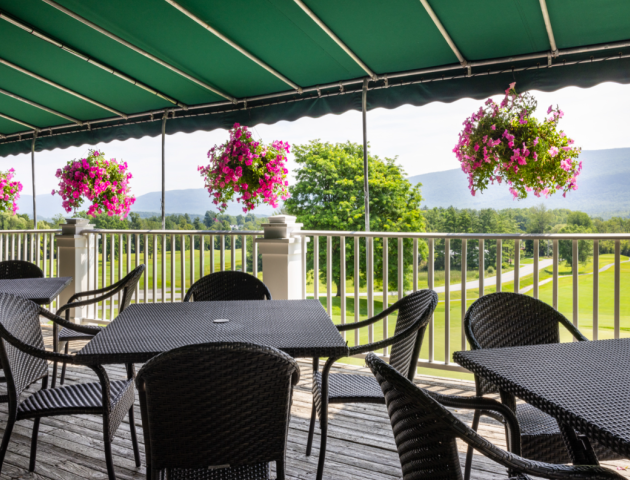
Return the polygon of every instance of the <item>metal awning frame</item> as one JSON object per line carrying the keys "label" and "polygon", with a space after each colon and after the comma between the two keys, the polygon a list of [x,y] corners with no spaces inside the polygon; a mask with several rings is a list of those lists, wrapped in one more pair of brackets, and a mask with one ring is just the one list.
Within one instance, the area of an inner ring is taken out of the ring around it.
{"label": "metal awning frame", "polygon": [[[224,101],[188,106],[187,111],[180,107],[170,108],[173,118],[187,117],[223,113],[244,108],[248,109],[338,95],[360,92],[365,78],[369,79],[372,84],[370,90],[422,83],[426,83],[482,76],[547,68],[557,68],[585,63],[599,62],[630,58],[630,54],[620,52],[612,55],[574,60],[552,61],[558,57],[597,52],[607,52],[630,47],[630,40],[619,42],[559,50],[555,58],[552,52],[543,52],[488,60],[468,62],[465,67],[460,64],[379,75],[375,81],[368,77],[362,77],[344,81],[303,88],[302,94],[298,94],[293,90],[272,94],[236,99],[236,103]],[[127,119],[123,120],[119,117],[111,117],[83,122],[82,126],[74,124],[67,124],[40,129],[38,138],[68,134],[87,129],[91,130],[121,125],[160,121],[152,116],[163,114],[164,108],[136,114],[127,115]],[[4,144],[32,137],[33,130],[5,135]],[[548,58],[548,63],[523,66],[514,65],[521,62]],[[497,70],[480,70],[480,67],[500,65],[505,67]],[[423,76],[437,74],[429,79]]]}

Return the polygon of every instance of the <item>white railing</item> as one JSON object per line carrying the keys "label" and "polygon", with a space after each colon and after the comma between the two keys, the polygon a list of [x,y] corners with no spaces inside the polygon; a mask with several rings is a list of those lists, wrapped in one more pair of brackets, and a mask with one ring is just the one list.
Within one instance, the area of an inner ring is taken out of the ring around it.
{"label": "white railing", "polygon": [[[302,298],[319,298],[335,322],[342,323],[362,320],[379,312],[410,291],[427,288],[439,291],[440,303],[426,333],[419,366],[462,371],[452,360],[452,352],[468,348],[461,323],[466,310],[475,299],[490,292],[506,290],[524,293],[543,300],[562,312],[591,339],[618,338],[630,333],[630,308],[620,290],[626,285],[625,274],[622,281],[622,264],[630,260],[620,254],[630,240],[630,234],[533,234],[467,234],[311,231],[297,231],[292,234],[302,239]],[[116,282],[142,262],[148,269],[138,285],[134,301],[144,303],[180,301],[192,283],[208,273],[226,270],[243,270],[261,277],[261,256],[254,238],[263,236],[263,231],[133,230],[89,230],[81,233],[88,236],[88,290],[98,289]],[[0,260],[20,259],[35,262],[49,278],[59,276],[57,235],[61,230],[0,230]],[[395,327],[395,318],[386,318],[380,324],[349,333],[347,340],[350,345],[387,338]],[[117,315],[118,298],[88,308],[82,321],[106,324]],[[592,250],[591,263],[597,267],[580,274],[580,242]],[[574,264],[566,266],[560,257],[561,242],[569,242]],[[487,264],[502,265],[504,259],[512,260],[510,267],[488,274]],[[526,242],[532,242],[533,258],[524,260],[520,251]],[[547,244],[550,256],[540,257],[540,247]],[[326,274],[322,281],[315,281],[323,270]],[[58,299],[51,307],[58,307]]]}
{"label": "white railing", "polygon": [[[48,230],[39,229],[35,230],[0,230],[0,261],[11,260],[22,260],[29,261],[36,264],[43,271],[46,278],[59,276],[57,265],[58,253],[55,236],[62,230],[50,229]],[[57,298],[50,306],[54,311],[59,305]]]}
{"label": "white railing", "polygon": [[[333,319],[341,323],[365,319],[386,308],[405,294],[405,283],[411,284],[410,291],[426,288],[438,290],[440,301],[425,336],[419,366],[458,371],[465,371],[452,362],[452,352],[468,348],[463,329],[463,320],[466,310],[474,300],[485,294],[506,289],[531,295],[548,303],[566,315],[590,338],[620,338],[622,331],[630,330],[630,316],[621,316],[621,242],[630,240],[630,234],[471,234],[357,232],[325,231],[296,231],[293,235],[302,237],[303,265],[302,293],[304,298],[320,298]],[[392,335],[395,323],[386,318],[381,325],[372,325],[346,339],[352,344],[376,341]],[[587,291],[580,291],[580,281],[590,283],[579,271],[579,241],[588,241],[592,248],[593,273],[585,275],[592,277],[592,287]],[[560,275],[559,242],[571,242],[572,256],[571,275]],[[527,240],[533,243],[532,273],[522,277],[521,249]],[[498,267],[493,275],[486,271],[486,259],[491,255],[496,266],[503,265],[504,253],[509,250],[513,266],[505,271]],[[612,243],[613,252],[609,264],[600,266],[600,245],[603,241]],[[391,260],[396,262],[395,274],[396,292],[388,292]],[[541,241],[551,243],[551,258],[540,260]],[[333,291],[333,263],[339,265],[338,296]],[[475,266],[477,279],[469,280],[473,273],[467,271],[471,252]],[[442,268],[436,268],[436,245],[442,253]],[[600,273],[614,268],[603,286],[600,281]],[[375,269],[375,241],[382,253]],[[422,259],[419,254],[422,243],[426,243],[426,256]],[[411,262],[405,262],[404,252],[411,248]],[[318,280],[323,268],[327,277],[321,286]],[[355,268],[350,279],[346,273],[350,264]],[[375,291],[375,275],[381,285],[380,292]],[[347,280],[353,281],[353,291],[347,292]],[[600,297],[613,301],[600,306]],[[451,282],[453,275],[460,275],[460,281]],[[320,266],[321,258],[325,258],[325,264]],[[549,278],[540,280],[541,273]],[[375,310],[375,301],[381,305]],[[603,314],[605,322],[599,322]],[[454,249],[455,242],[460,244]]]}
{"label": "white railing", "polygon": [[[96,290],[112,284],[121,279],[140,264],[146,264],[146,270],[137,287],[134,301],[138,303],[157,303],[181,301],[189,287],[202,276],[216,271],[239,270],[258,275],[258,253],[254,238],[262,235],[263,231],[213,231],[191,230],[89,230],[81,233],[88,236],[89,245],[88,264],[88,290]],[[108,323],[117,316],[118,297],[88,307],[83,322]]]}

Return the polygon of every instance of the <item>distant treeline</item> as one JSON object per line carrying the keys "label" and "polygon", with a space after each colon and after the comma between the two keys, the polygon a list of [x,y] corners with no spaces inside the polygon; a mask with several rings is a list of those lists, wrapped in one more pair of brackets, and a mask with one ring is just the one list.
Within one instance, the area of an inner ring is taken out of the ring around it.
{"label": "distant treeline", "polygon": [[[542,204],[534,207],[519,209],[512,208],[499,210],[489,209],[473,210],[475,209],[435,208],[423,210],[427,232],[463,233],[630,233],[630,219],[617,217],[604,220],[600,217],[591,216],[583,212],[564,209],[548,209]],[[580,261],[585,261],[592,253],[592,242],[580,241],[578,247]],[[571,244],[567,241],[561,241],[559,246],[561,258],[571,262]],[[504,242],[503,256],[510,262],[513,257],[514,242]],[[614,241],[600,241],[600,253],[614,253]],[[496,252],[491,245],[486,253],[486,264],[491,265],[495,263]],[[550,242],[540,241],[540,255],[547,255],[551,250]],[[533,255],[534,248],[533,241],[525,241],[525,255]],[[621,241],[622,255],[630,255],[630,242]],[[468,263],[471,267],[477,264],[476,250],[472,249]],[[461,248],[461,241],[451,240],[451,251],[458,252]]]}

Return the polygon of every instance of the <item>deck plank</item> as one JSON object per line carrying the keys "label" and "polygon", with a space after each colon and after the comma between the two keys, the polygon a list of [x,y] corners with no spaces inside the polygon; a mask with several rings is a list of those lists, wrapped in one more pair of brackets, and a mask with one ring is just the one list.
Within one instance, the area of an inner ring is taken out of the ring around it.
{"label": "deck plank", "polygon": [[[97,416],[77,415],[41,419],[36,470],[34,474],[28,472],[32,421],[24,420],[16,424],[0,479],[67,480],[101,480],[107,478],[103,451],[101,418]],[[401,478],[400,465],[386,410],[382,405],[331,405],[328,448],[325,480],[396,480]],[[311,480],[315,478],[319,441],[319,429],[315,433],[313,455],[306,458],[305,451],[311,408],[311,362],[300,362],[302,374],[294,395],[287,453],[287,478],[291,480]],[[144,467],[136,468],[133,459],[129,423],[126,417],[114,438],[112,448],[117,477],[122,480],[145,479]],[[423,387],[446,394],[474,395],[474,383],[469,381],[419,375],[415,381]],[[483,456],[475,455],[472,476],[474,480],[488,479],[495,480],[507,478],[505,470]],[[487,418],[481,421],[480,434],[499,446],[505,448],[504,430],[499,423]],[[97,381],[94,373],[86,367],[69,366],[66,377],[66,383]],[[372,375],[365,367],[354,365],[340,365],[334,368],[337,373],[357,373]],[[144,464],[144,446],[139,407],[136,397],[135,420],[141,446],[141,457]],[[122,366],[107,366],[111,379],[124,378],[126,373]],[[7,404],[0,404],[0,435],[7,416]],[[454,410],[455,414],[468,423],[472,422],[472,412]],[[613,469],[630,465],[630,461],[604,462]],[[51,345],[51,328],[43,326],[47,348]],[[466,448],[461,441],[458,445],[463,463]],[[26,394],[37,390],[38,386],[32,386]],[[619,471],[630,478],[630,470]],[[78,341],[71,346],[77,349],[81,346]]]}

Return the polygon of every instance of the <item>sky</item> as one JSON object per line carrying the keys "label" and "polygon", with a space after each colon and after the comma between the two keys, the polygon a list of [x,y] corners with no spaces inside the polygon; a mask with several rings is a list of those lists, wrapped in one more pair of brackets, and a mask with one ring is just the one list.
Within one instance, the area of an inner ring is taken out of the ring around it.
{"label": "sky", "polygon": [[[437,102],[420,107],[404,106],[390,110],[380,108],[368,112],[368,137],[371,152],[382,157],[396,157],[409,176],[458,168],[458,163],[452,151],[462,127],[463,121],[484,102],[467,98],[448,104]],[[559,126],[584,149],[588,150],[630,147],[627,114],[630,109],[630,86],[611,83],[605,83],[589,89],[571,87],[548,93],[532,91],[538,101],[537,116],[542,117],[550,104],[559,105],[566,114]],[[282,121],[272,125],[259,125],[253,128],[254,136],[268,143],[277,140],[287,141],[292,145],[305,143],[314,138],[329,142],[362,142],[361,112],[350,111],[340,115],[328,115],[317,119],[303,118],[293,122]],[[207,163],[207,152],[212,145],[224,143],[228,135],[224,129],[210,132],[182,133],[166,136],[166,190],[203,188],[203,180],[197,172],[197,166]],[[107,157],[126,160],[134,177],[131,185],[134,194],[138,196],[161,188],[161,142],[159,137],[99,144],[96,148],[105,152]],[[36,152],[37,194],[50,193],[56,186],[55,171],[68,161],[87,155],[88,146]],[[0,158],[0,171],[15,167],[16,177],[24,186],[23,194],[32,194],[30,154]],[[296,166],[290,155],[289,170]],[[58,196],[50,201],[60,201]]]}

